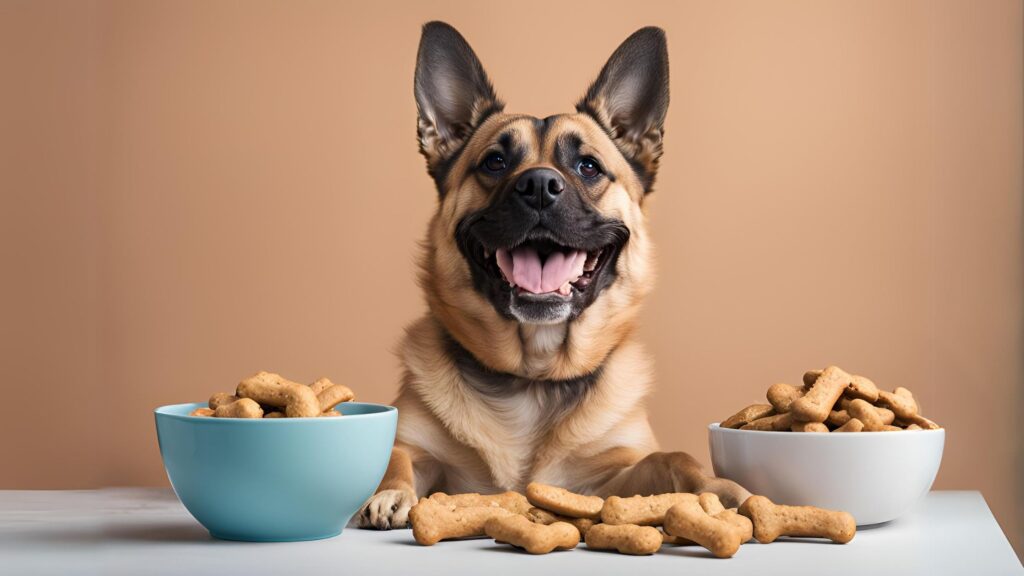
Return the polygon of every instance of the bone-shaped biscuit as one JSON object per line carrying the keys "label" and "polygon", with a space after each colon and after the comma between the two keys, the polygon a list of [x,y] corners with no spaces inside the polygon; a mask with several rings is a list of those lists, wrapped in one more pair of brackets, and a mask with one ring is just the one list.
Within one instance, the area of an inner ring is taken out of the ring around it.
{"label": "bone-shaped biscuit", "polygon": [[832,433],[861,432],[864,428],[863,422],[856,418],[849,418],[843,425],[836,428]]}
{"label": "bone-shaped biscuit", "polygon": [[790,429],[794,420],[792,412],[788,412],[783,414],[778,414],[764,417],[753,421],[740,427],[741,430],[779,431],[791,430]]}
{"label": "bone-shaped biscuit", "polygon": [[337,404],[353,400],[355,396],[352,390],[346,386],[339,384],[334,384],[324,389],[317,394],[317,399],[321,412],[325,412],[334,408]]}
{"label": "bone-shaped biscuit", "polygon": [[249,398],[241,398],[231,403],[219,405],[214,411],[214,416],[220,418],[262,418],[264,414],[263,410],[257,402]]}
{"label": "bone-shaped biscuit", "polygon": [[828,427],[823,423],[819,422],[794,422],[791,427],[791,431],[796,432],[824,433],[828,433],[829,431]]}
{"label": "bone-shaped biscuit", "polygon": [[599,550],[616,550],[621,553],[632,555],[649,555],[658,551],[663,543],[662,533],[656,528],[649,526],[640,526],[632,524],[624,524],[614,525],[601,523],[594,525],[588,532],[585,538],[587,547]]}
{"label": "bone-shaped biscuit", "polygon": [[855,418],[863,423],[863,430],[868,431],[883,431],[888,429],[885,427],[893,422],[893,412],[887,409],[875,407],[862,399],[855,399],[850,402],[846,410],[851,418]]}
{"label": "bone-shaped biscuit", "polygon": [[557,522],[547,525],[534,523],[522,515],[511,515],[509,516],[493,517],[485,522],[485,533],[499,542],[504,542],[521,548],[532,554],[546,554],[556,549],[572,549],[580,542],[580,532],[572,525],[565,522]]}
{"label": "bone-shaped biscuit", "polygon": [[792,402],[806,394],[804,388],[783,383],[778,383],[769,387],[766,396],[770,404],[776,413],[784,413],[789,412]]}
{"label": "bone-shaped biscuit", "polygon": [[277,374],[265,372],[260,372],[240,382],[236,390],[236,396],[243,398],[250,398],[261,404],[277,407],[284,407],[286,416],[290,418],[295,417],[316,417],[322,412],[317,396],[310,387],[288,380]]}
{"label": "bone-shaped biscuit", "polygon": [[769,543],[781,536],[794,536],[827,538],[838,543],[846,543],[852,540],[856,532],[856,523],[852,515],[846,512],[829,510],[808,506],[793,506],[777,505],[771,502],[767,497],[755,495],[748,498],[739,508],[739,513],[752,521],[755,538],[762,543]]}
{"label": "bone-shaped biscuit", "polygon": [[476,493],[466,493],[450,495],[442,492],[432,493],[429,498],[442,504],[463,507],[494,506],[500,507],[517,514],[524,514],[532,508],[524,494],[512,491],[498,494],[483,495]]}
{"label": "bone-shaped biscuit", "polygon": [[[848,386],[843,394],[851,399],[858,398],[864,399],[872,403],[877,400],[879,391],[876,385],[869,379],[865,377],[857,375],[851,375]],[[809,389],[821,375],[823,371],[819,370],[813,370],[805,373],[803,377],[804,387],[805,390]]]}
{"label": "bone-shaped biscuit", "polygon": [[755,404],[746,407],[722,422],[719,427],[737,429],[753,421],[769,416],[775,413],[773,407],[769,404]]}
{"label": "bone-shaped biscuit", "polygon": [[485,535],[485,524],[490,518],[515,515],[511,512],[498,506],[461,507],[443,504],[428,498],[422,498],[409,512],[409,519],[412,526],[414,539],[421,545],[430,546],[442,540],[479,536]]}
{"label": "bone-shaped biscuit", "polygon": [[852,379],[850,375],[836,366],[828,366],[802,397],[794,400],[790,406],[790,411],[795,421],[810,422],[824,422],[837,401],[849,385]]}
{"label": "bone-shaped biscuit", "polygon": [[668,534],[692,541],[709,550],[717,557],[726,558],[733,556],[738,550],[741,544],[748,539],[750,531],[746,525],[749,521],[735,513],[722,510],[716,515],[710,515],[698,502],[690,501],[674,505],[666,514],[663,528]]}
{"label": "bone-shaped biscuit", "polygon": [[529,520],[535,523],[546,525],[553,524],[557,522],[564,522],[573,525],[578,531],[582,539],[593,525],[595,525],[595,520],[587,518],[573,518],[559,515],[537,507],[532,507],[523,515]]}
{"label": "bone-shaped biscuit", "polygon": [[531,482],[526,488],[526,496],[530,503],[534,506],[566,516],[578,518],[587,518],[596,519],[600,517],[604,501],[601,497],[576,494],[560,487],[535,482]]}
{"label": "bone-shaped biscuit", "polygon": [[609,496],[605,501],[601,514],[601,521],[607,524],[617,525],[622,524],[630,524],[656,526],[663,523],[665,514],[669,508],[678,503],[689,500],[697,500],[699,496],[689,493],[666,493],[649,496],[635,496],[624,498],[616,496]]}

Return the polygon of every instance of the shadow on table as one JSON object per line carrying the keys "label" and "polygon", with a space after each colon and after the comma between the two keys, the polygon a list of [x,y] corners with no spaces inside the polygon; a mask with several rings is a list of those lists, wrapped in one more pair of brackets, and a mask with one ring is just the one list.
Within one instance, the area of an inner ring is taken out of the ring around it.
{"label": "shadow on table", "polygon": [[143,522],[105,527],[101,533],[101,538],[105,541],[163,543],[225,543],[226,541],[214,539],[204,527],[190,520],[179,522]]}
{"label": "shadow on table", "polygon": [[16,548],[20,545],[75,548],[86,546],[92,548],[105,545],[129,542],[173,545],[184,543],[220,543],[224,542],[212,538],[204,528],[193,521],[155,521],[149,522],[141,521],[122,525],[98,527],[71,524],[58,527],[49,526],[40,530],[24,529],[15,534],[10,534],[7,544]]}

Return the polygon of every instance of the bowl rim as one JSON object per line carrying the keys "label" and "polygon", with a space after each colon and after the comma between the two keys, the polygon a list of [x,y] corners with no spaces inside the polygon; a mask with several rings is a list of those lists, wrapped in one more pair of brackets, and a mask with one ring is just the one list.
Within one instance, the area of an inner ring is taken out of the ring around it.
{"label": "bowl rim", "polygon": [[[766,435],[795,435],[790,431],[743,430],[730,428],[722,428],[719,421],[708,424],[708,432],[718,431],[729,434],[735,433],[743,435],[753,434]],[[873,438],[878,437],[879,433],[875,432],[870,432],[863,431],[859,432],[846,432],[838,434],[808,433],[796,433],[796,436],[802,438],[830,438],[838,436],[845,437],[869,437]],[[933,430],[903,430],[903,432],[918,433],[930,435],[945,434],[945,427]]]}
{"label": "bowl rim", "polygon": [[173,413],[169,410],[176,409],[189,411],[202,407],[208,407],[208,402],[193,402],[165,405],[155,408],[153,412],[156,417],[167,418],[189,422],[200,422],[227,425],[284,425],[303,423],[324,423],[319,425],[329,425],[328,422],[342,422],[357,419],[387,418],[398,411],[397,407],[385,404],[362,402],[345,402],[339,404],[370,406],[383,409],[372,412],[359,414],[348,414],[341,418],[332,417],[328,418],[314,417],[278,418],[216,418]]}

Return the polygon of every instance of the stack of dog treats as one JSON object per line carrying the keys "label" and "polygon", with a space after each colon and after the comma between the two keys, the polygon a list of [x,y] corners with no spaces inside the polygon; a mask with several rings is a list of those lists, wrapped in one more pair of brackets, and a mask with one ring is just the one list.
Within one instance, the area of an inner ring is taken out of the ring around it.
{"label": "stack of dog treats", "polygon": [[869,378],[850,374],[835,366],[831,366],[823,370],[813,370],[804,374],[802,387],[788,384],[774,384],[767,391],[768,404],[754,404],[743,409],[721,423],[720,427],[746,430],[810,432],[863,432],[940,429],[939,425],[921,415],[917,401],[908,389],[899,386],[892,392],[879,389]]}
{"label": "stack of dog treats", "polygon": [[601,498],[576,494],[559,487],[531,482],[525,495],[515,492],[494,495],[437,493],[422,499],[409,511],[414,537],[419,544],[428,546],[447,539],[488,536],[498,543],[507,543],[533,554],[572,549],[583,539],[588,549],[612,550],[631,555],[655,554],[664,544],[702,546],[719,558],[731,558],[743,543],[755,538],[762,543],[769,543],[781,536],[794,536],[826,538],[838,543],[848,543],[855,535],[857,524],[849,513],[804,506],[780,506],[761,496],[751,496],[738,508],[726,509],[715,494],[672,493],[647,496]]}
{"label": "stack of dog treats", "polygon": [[354,400],[354,393],[347,386],[336,384],[324,377],[308,386],[288,380],[278,374],[262,371],[243,380],[238,384],[234,395],[224,392],[214,393],[209,400],[207,408],[197,408],[191,412],[190,416],[229,418],[283,418],[306,417],[335,417],[343,415],[334,408],[340,403]]}

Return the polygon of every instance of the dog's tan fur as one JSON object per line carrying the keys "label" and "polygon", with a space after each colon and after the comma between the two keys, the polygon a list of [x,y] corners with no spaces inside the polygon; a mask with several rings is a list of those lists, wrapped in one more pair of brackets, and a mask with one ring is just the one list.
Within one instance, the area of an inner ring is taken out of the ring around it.
{"label": "dog's tan fur", "polygon": [[[438,142],[428,122],[420,121],[421,146],[431,168],[457,144],[462,150],[440,185],[444,191],[424,242],[419,280],[429,307],[427,314],[408,328],[399,350],[405,373],[396,404],[401,417],[391,464],[377,493],[357,518],[361,525],[382,528],[405,526],[408,510],[417,498],[434,491],[491,493],[523,489],[531,481],[555,484],[577,492],[606,496],[706,490],[717,492],[729,506],[735,506],[749,494],[739,486],[706,475],[694,459],[683,453],[660,453],[643,404],[651,386],[651,361],[633,337],[640,304],[654,281],[653,253],[645,211],[647,191],[622,152],[632,146],[633,157],[654,171],[660,154],[660,138],[628,142],[587,113],[559,115],[540,132],[532,118],[500,112],[488,115],[463,142]],[[469,171],[488,151],[498,133],[512,131],[526,147],[522,167],[554,166],[554,145],[567,131],[580,135],[587,153],[599,158],[616,178],[587,199],[602,214],[619,218],[631,233],[615,265],[616,279],[577,318],[554,325],[523,324],[498,314],[492,304],[474,288],[468,264],[454,240],[460,218],[486,206],[490,194]],[[509,389],[490,395],[479,373],[465,370],[452,354],[452,340],[488,371],[506,377]],[[582,393],[555,383],[590,377]],[[589,106],[600,114],[605,104],[593,98]]]}

